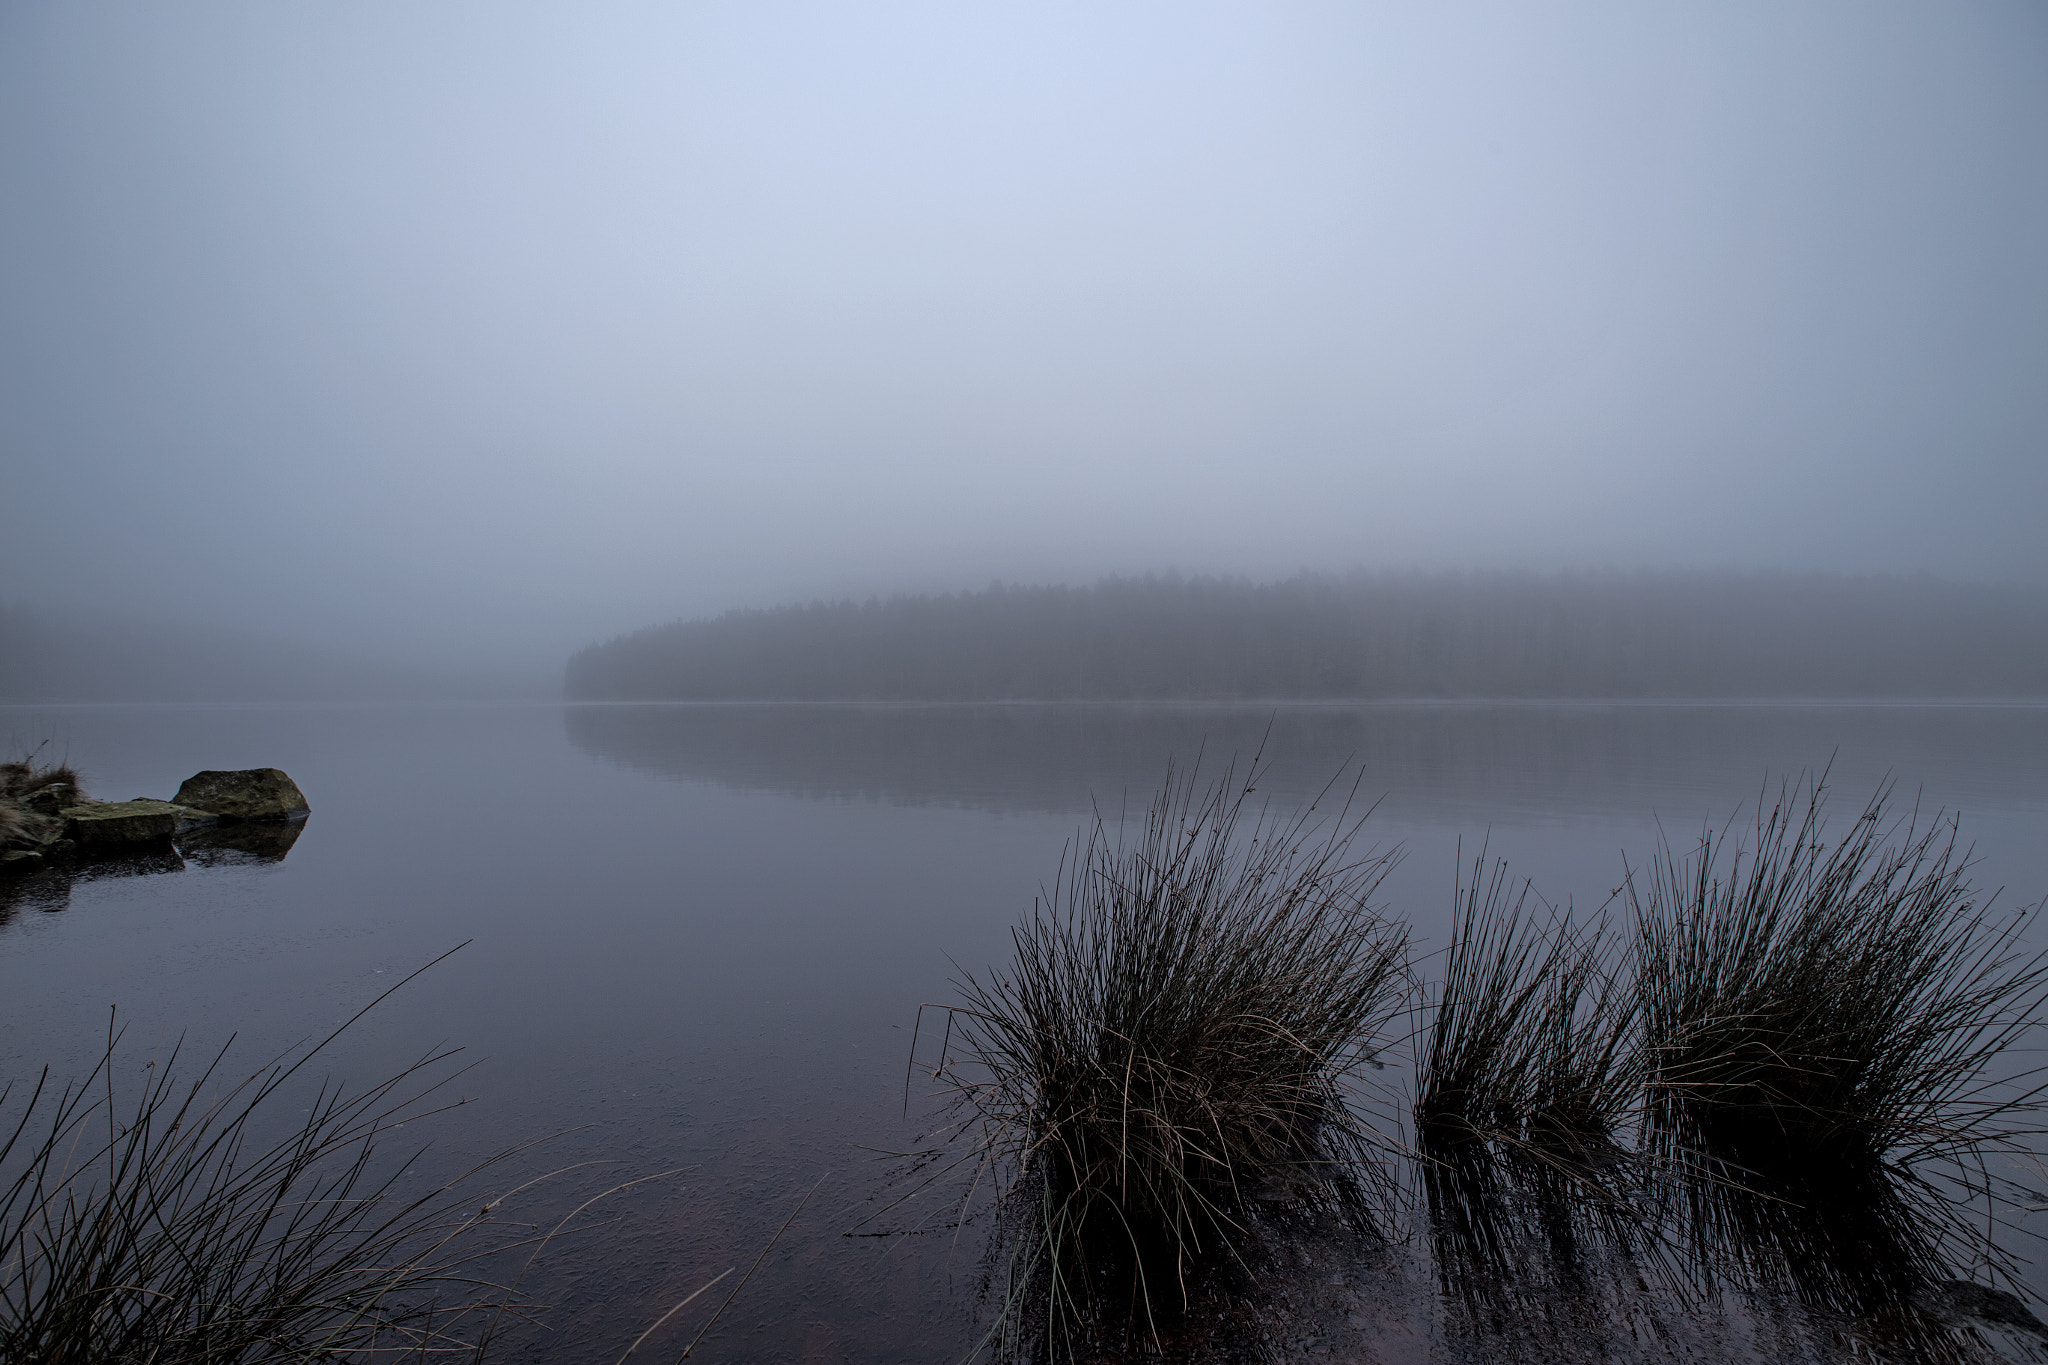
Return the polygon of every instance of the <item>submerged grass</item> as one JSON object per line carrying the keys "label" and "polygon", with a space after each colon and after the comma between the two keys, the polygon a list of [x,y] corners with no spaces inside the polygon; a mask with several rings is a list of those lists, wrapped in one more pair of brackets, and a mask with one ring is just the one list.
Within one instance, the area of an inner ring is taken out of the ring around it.
{"label": "submerged grass", "polygon": [[1241,784],[1230,771],[1210,786],[1170,771],[1161,793],[1134,828],[1097,819],[1026,922],[1013,930],[1017,958],[1008,970],[965,976],[949,1030],[961,1043],[939,1066],[965,1106],[977,1153],[989,1171],[1009,1181],[1007,1307],[998,1325],[1004,1352],[1074,1356],[1112,1315],[1134,1325],[1141,1341],[1186,1302],[1190,1275],[1239,1248],[1255,1201],[1321,1207],[1363,1221],[1385,1166],[1351,1093],[1405,995],[1405,935],[1368,904],[1393,857],[1356,847],[1362,821],[1347,800],[1326,817],[1314,805],[1289,819],[1252,805],[1257,764]]}

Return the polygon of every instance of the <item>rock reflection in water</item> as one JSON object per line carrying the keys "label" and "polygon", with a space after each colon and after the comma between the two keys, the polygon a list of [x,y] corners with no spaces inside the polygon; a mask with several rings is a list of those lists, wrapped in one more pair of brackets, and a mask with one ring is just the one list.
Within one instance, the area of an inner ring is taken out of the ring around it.
{"label": "rock reflection in water", "polygon": [[280,863],[290,851],[308,822],[302,819],[283,823],[251,823],[209,826],[192,829],[177,836],[177,844],[187,859],[203,867]]}
{"label": "rock reflection in water", "polygon": [[69,909],[73,886],[102,880],[151,876],[182,872],[193,866],[206,869],[277,864],[286,858],[309,822],[303,819],[292,822],[209,826],[189,829],[171,838],[121,855],[59,862],[28,875],[0,879],[0,929],[14,922],[23,911],[54,913]]}
{"label": "rock reflection in water", "polygon": [[0,927],[10,923],[21,908],[53,913],[68,909],[73,884],[103,880],[157,875],[184,871],[187,864],[169,840],[124,855],[60,863],[30,875],[0,881]]}
{"label": "rock reflection in water", "polygon": [[9,926],[25,910],[52,913],[63,911],[69,907],[72,878],[66,869],[45,868],[29,875],[11,877],[0,881],[0,927]]}

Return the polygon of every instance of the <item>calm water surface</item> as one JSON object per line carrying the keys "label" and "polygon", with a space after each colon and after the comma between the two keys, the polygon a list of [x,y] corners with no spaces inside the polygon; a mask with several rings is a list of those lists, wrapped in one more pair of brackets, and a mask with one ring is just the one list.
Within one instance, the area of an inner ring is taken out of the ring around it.
{"label": "calm water surface", "polygon": [[[806,1189],[824,1183],[697,1355],[709,1359],[957,1360],[979,1335],[976,1236],[842,1237],[875,1203],[893,1164],[929,1120],[921,1098],[904,1114],[904,1068],[916,1004],[949,998],[954,962],[974,968],[1007,956],[1007,934],[1090,809],[1141,808],[1171,757],[1213,768],[1265,746],[1268,797],[1284,807],[1309,799],[1348,761],[1362,764],[1378,839],[1405,852],[1382,897],[1427,947],[1442,940],[1458,865],[1484,843],[1550,900],[1598,908],[1663,831],[1680,844],[1737,814],[1766,781],[1829,765],[1844,821],[1881,780],[1961,815],[1979,856],[1976,881],[2024,904],[2048,893],[2048,709],[2020,706],[1046,706],[948,707],[0,708],[0,733],[68,753],[100,797],[165,796],[200,768],[284,767],[308,794],[314,814],[284,860],[174,858],[149,875],[33,879],[0,889],[0,1080],[87,1067],[117,1006],[132,1041],[183,1036],[257,1060],[332,1027],[405,973],[461,942],[470,945],[376,1009],[333,1047],[327,1069],[342,1079],[377,1079],[444,1041],[479,1063],[455,1087],[475,1102],[421,1125],[417,1179],[452,1171],[516,1140],[570,1129],[519,1173],[588,1161],[531,1196],[530,1217],[555,1217],[619,1179],[688,1168],[604,1204],[616,1220],[555,1245],[537,1273],[557,1331],[531,1354],[555,1362],[613,1361],[642,1327],[702,1280],[754,1257]],[[1466,1350],[1433,1319],[1427,1276],[1362,1261],[1302,1271],[1303,1351],[1357,1358],[1457,1358]],[[1769,1360],[1778,1348],[1752,1330],[1697,1327],[1659,1351]],[[1591,1358],[1634,1359],[1651,1348],[1627,1333],[1580,1348]],[[671,1358],[702,1318],[682,1316],[661,1342]]]}

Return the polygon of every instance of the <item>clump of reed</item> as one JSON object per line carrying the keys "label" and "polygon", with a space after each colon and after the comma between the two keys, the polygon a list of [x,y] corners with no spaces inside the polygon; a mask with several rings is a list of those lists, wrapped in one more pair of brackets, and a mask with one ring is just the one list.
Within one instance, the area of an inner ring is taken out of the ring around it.
{"label": "clump of reed", "polygon": [[1636,1100],[1639,1078],[1632,1033],[1634,1000],[1601,924],[1581,925],[1545,904],[1531,914],[1529,882],[1513,887],[1503,862],[1486,871],[1483,851],[1468,886],[1460,889],[1442,980],[1427,1011],[1427,1040],[1417,1051],[1417,1087],[1412,1116],[1420,1146],[1437,1156],[1475,1141],[1493,1144],[1543,1160],[1584,1160],[1598,1148],[1611,1149]]}
{"label": "clump of reed", "polygon": [[[1481,855],[1459,888],[1451,941],[1415,1015],[1412,1168],[1426,1193],[1438,1273],[1481,1322],[1515,1320],[1519,1284],[1627,1297],[1652,1279],[1709,1290],[1726,1275],[1886,1329],[1912,1350],[1946,1350],[1946,1318],[1913,1306],[1960,1263],[2010,1278],[2015,1264],[1992,1238],[1999,1201],[1987,1159],[2037,1133],[2043,1089],[2015,1058],[2048,992],[2048,957],[2023,950],[2033,911],[1999,914],[1972,888],[1955,818],[1890,815],[1883,787],[1838,839],[1827,835],[1824,778],[1767,795],[1746,845],[1711,832],[1689,857],[1661,844],[1648,872],[1628,870],[1616,923],[1553,908]],[[996,1206],[1002,1353],[1070,1357],[1116,1345],[1113,1312],[1154,1347],[1172,1334],[1161,1321],[1217,1265],[1248,1267],[1267,1210],[1333,1211],[1363,1227],[1386,1181],[1388,1143],[1363,1120],[1356,1086],[1409,997],[1406,936],[1367,905],[1392,858],[1351,850],[1360,828],[1349,812],[1276,821],[1231,779],[1206,788],[1174,774],[1135,827],[1096,822],[1014,935],[1014,964],[964,981],[936,1070],[964,1106],[975,1158],[1011,1193]]]}
{"label": "clump of reed", "polygon": [[2001,1058],[2031,1029],[2048,980],[2048,963],[2021,948],[2030,912],[1995,915],[1968,882],[1969,857],[1952,817],[1888,816],[1889,788],[1880,789],[1838,842],[1826,837],[1824,780],[1782,788],[1775,803],[1759,811],[1750,849],[1709,833],[1690,857],[1661,847],[1646,877],[1629,876],[1625,891],[1638,923],[1636,973],[1644,1052],[1646,1127],[1653,1151],[1703,1155],[1750,1171],[1813,1162],[1909,1170],[1930,1158],[1980,1168],[1984,1155],[2034,1131],[2040,1087],[1997,1075]]}
{"label": "clump of reed", "polygon": [[947,1033],[961,1043],[938,1067],[969,1110],[968,1125],[985,1165],[1011,1177],[1009,1295],[1002,1329],[1047,1355],[1073,1355],[1106,1307],[1155,1332],[1158,1312],[1186,1305],[1190,1274],[1239,1248],[1256,1201],[1328,1209],[1363,1221],[1370,1189],[1385,1176],[1375,1138],[1352,1092],[1406,994],[1405,935],[1368,904],[1393,856],[1356,848],[1363,819],[1347,800],[1327,817],[1314,805],[1287,819],[1253,804],[1257,766],[1241,785],[1230,771],[1210,786],[1173,772],[1136,828],[1109,829],[1099,815],[1084,841],[1070,847],[1052,889],[1013,932],[1017,958],[1010,968],[966,977]]}
{"label": "clump of reed", "polygon": [[1427,1203],[1430,1244],[1442,1286],[1478,1321],[1510,1326],[1532,1311],[1523,1290],[1567,1275],[1583,1288],[1625,1269],[1634,1281],[1633,1257],[1651,1248],[1630,1196],[1634,1167],[1624,1146],[1640,1091],[1630,982],[1603,920],[1585,924],[1536,897],[1529,882],[1511,883],[1504,862],[1488,867],[1483,849],[1457,890],[1450,941],[1441,958],[1441,976],[1422,996],[1415,1047],[1416,1086],[1411,1112],[1415,1165]]}
{"label": "clump of reed", "polygon": [[[381,1083],[354,1094],[324,1082],[309,1095],[292,1078],[341,1031],[296,1057],[241,1076],[227,1073],[226,1048],[184,1077],[177,1048],[147,1062],[132,1100],[119,1092],[135,1061],[112,1026],[98,1065],[82,1082],[52,1088],[47,1071],[26,1093],[0,1093],[0,1360],[48,1365],[126,1362],[192,1365],[466,1355],[480,1360],[500,1322],[525,1315],[518,1284],[492,1285],[482,1263],[507,1245],[486,1198],[467,1193],[472,1179],[508,1152],[453,1181],[411,1193],[401,1187],[403,1164],[378,1161],[378,1141],[396,1126],[441,1108],[449,1053],[435,1053]],[[513,1244],[536,1241],[519,1226]]]}
{"label": "clump of reed", "polygon": [[1413,1126],[1433,1249],[1446,1290],[1497,1316],[1517,1285],[1565,1276],[1578,1284],[1601,1264],[1623,1276],[1782,1288],[1833,1312],[1891,1322],[1891,1333],[1924,1344],[1945,1332],[1912,1305],[1960,1259],[2008,1278],[2016,1266],[1990,1235],[1999,1202],[1986,1157],[2038,1132],[2041,1087],[2013,1056],[2048,994],[2048,958],[2022,949],[2032,912],[1997,914],[1972,888],[1955,818],[1887,815],[1890,788],[1881,788],[1839,839],[1826,830],[1824,780],[1787,786],[1759,804],[1754,837],[1744,845],[1711,831],[1689,857],[1661,845],[1647,876],[1631,870],[1621,895],[1632,921],[1620,935],[1552,909],[1481,858],[1459,890],[1451,941],[1419,1017]]}

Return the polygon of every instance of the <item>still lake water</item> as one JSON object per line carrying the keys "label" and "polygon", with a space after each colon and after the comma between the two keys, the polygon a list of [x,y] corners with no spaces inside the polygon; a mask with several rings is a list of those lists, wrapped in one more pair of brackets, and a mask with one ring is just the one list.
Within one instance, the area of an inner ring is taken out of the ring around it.
{"label": "still lake water", "polygon": [[[905,1115],[903,1080],[915,1006],[950,999],[954,970],[1004,960],[1008,935],[1092,806],[1141,809],[1172,758],[1214,769],[1265,744],[1268,797],[1284,808],[1308,799],[1348,760],[1363,765],[1376,839],[1405,851],[1380,897],[1426,948],[1442,943],[1458,868],[1483,842],[1548,899],[1597,909],[1664,831],[1680,845],[1752,803],[1765,782],[1830,764],[1840,824],[1888,776],[1905,796],[1961,813],[1979,884],[2026,904],[2048,893],[2048,707],[1807,705],[946,706],[531,706],[397,708],[0,707],[0,735],[67,754],[101,798],[164,797],[200,768],[283,767],[308,794],[314,814],[283,861],[194,860],[151,875],[32,879],[0,888],[0,1081],[87,1068],[116,1005],[133,1041],[183,1035],[255,1062],[340,1022],[402,975],[465,940],[470,945],[374,1010],[330,1050],[327,1072],[367,1083],[446,1041],[481,1063],[455,1084],[474,1103],[422,1124],[420,1177],[455,1170],[515,1141],[574,1127],[519,1173],[598,1159],[529,1195],[528,1217],[547,1220],[620,1179],[688,1168],[601,1205],[616,1220],[553,1246],[535,1279],[556,1330],[533,1358],[608,1362],[683,1293],[729,1266],[749,1264],[805,1191],[824,1182],[702,1348],[703,1360],[955,1361],[979,1336],[980,1249],[973,1236],[842,1237],[876,1205],[892,1163],[928,1125],[921,1093]],[[1303,1349],[1355,1358],[1457,1358],[1415,1277],[1340,1266]],[[1703,1329],[1686,1350],[1770,1358],[1772,1350]],[[701,1321],[706,1296],[652,1343],[673,1357]],[[1589,1358],[1637,1358],[1637,1340],[1583,1347]]]}

